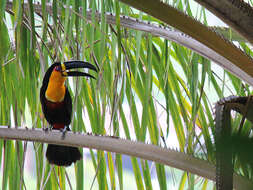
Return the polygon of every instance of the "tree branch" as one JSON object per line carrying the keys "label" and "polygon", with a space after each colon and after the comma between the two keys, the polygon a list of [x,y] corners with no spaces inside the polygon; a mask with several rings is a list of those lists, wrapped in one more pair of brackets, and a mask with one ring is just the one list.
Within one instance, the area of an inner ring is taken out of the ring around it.
{"label": "tree branch", "polygon": [[128,0],[119,0],[125,3],[154,17],[162,21],[167,24],[172,26],[192,37],[201,43],[213,50],[217,53],[221,55],[231,62],[230,67],[235,67],[239,68],[252,77],[253,75],[253,69],[252,65],[253,63],[253,59],[244,52],[225,39],[214,31],[209,28],[191,17],[176,9],[169,5],[158,0],[134,0],[136,1]]}
{"label": "tree branch", "polygon": [[[60,132],[55,130],[46,132],[40,129],[16,128],[9,128],[5,126],[0,126],[0,138],[12,140],[34,141],[38,142],[55,144],[72,146],[83,147],[101,150],[118,153],[141,158],[147,160],[149,160],[180,169],[185,171],[190,172],[211,180],[215,180],[215,166],[204,160],[199,159],[175,150],[162,148],[154,145],[145,144],[140,142],[136,142],[108,136],[97,136],[85,134],[80,134],[69,132],[67,132],[64,139],[61,138]],[[243,177],[234,174],[234,187],[237,189],[252,189],[253,187],[251,183]]]}
{"label": "tree branch", "polygon": [[228,0],[194,0],[197,2],[208,9],[210,11],[218,17],[244,37],[252,44],[253,44],[253,10],[251,6],[244,1],[240,0],[232,0],[234,1]]}
{"label": "tree branch", "polygon": [[[161,37],[172,41],[184,46],[196,52],[206,58],[216,63],[228,71],[245,81],[249,84],[253,86],[253,78],[249,74],[233,63],[228,59],[222,56],[215,51],[204,44],[198,41],[183,33],[167,27],[163,27],[153,24],[144,22],[140,20],[125,16],[120,16],[120,25],[123,27],[132,29],[145,32],[150,33],[155,36]],[[111,24],[116,25],[116,20],[115,15],[109,13],[105,13],[106,19],[107,24]],[[83,16],[76,12],[73,14],[76,14],[82,18],[87,20],[88,23],[92,21],[92,10],[87,10],[86,18],[83,18]],[[37,13],[42,14],[42,9],[40,4],[34,4],[34,11]],[[52,16],[52,5],[49,3],[47,3],[46,8],[47,12]],[[7,10],[12,9],[12,2],[7,2],[6,8]],[[101,19],[101,13],[97,12],[95,14],[97,20],[100,21]],[[28,8],[28,4],[24,2],[24,8],[26,9]],[[60,12],[62,10],[59,10],[59,14]],[[72,9],[69,10],[73,11]],[[232,51],[227,51],[230,52]]]}

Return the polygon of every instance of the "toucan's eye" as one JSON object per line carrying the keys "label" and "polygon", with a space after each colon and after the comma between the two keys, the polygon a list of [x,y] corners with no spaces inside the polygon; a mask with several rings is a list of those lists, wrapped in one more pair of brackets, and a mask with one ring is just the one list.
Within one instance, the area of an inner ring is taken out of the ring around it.
{"label": "toucan's eye", "polygon": [[61,71],[61,67],[60,66],[56,66],[54,69],[55,71],[59,71],[60,72]]}

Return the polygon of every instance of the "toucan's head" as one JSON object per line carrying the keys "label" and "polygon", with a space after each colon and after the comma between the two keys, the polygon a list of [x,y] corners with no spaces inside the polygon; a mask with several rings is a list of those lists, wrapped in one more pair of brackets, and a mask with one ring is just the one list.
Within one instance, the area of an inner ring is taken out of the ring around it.
{"label": "toucan's head", "polygon": [[78,71],[71,71],[71,69],[83,68],[87,68],[93,70],[97,72],[97,68],[91,64],[87,62],[81,61],[67,61],[63,63],[57,62],[50,66],[45,75],[43,79],[43,83],[42,85],[46,90],[46,94],[45,94],[48,99],[52,101],[61,101],[65,94],[65,90],[64,83],[66,79],[66,77],[77,76],[84,76],[94,78],[93,76],[88,73],[86,73]]}
{"label": "toucan's head", "polygon": [[45,75],[43,81],[43,85],[45,81],[45,83],[48,83],[51,76],[54,75],[55,75],[55,79],[62,79],[60,78],[66,79],[66,77],[73,76],[85,76],[89,77],[94,78],[93,76],[87,73],[76,71],[69,71],[72,69],[83,68],[87,68],[93,70],[97,72],[97,68],[91,64],[87,62],[81,61],[67,61],[63,63],[57,62],[51,65],[47,71]]}

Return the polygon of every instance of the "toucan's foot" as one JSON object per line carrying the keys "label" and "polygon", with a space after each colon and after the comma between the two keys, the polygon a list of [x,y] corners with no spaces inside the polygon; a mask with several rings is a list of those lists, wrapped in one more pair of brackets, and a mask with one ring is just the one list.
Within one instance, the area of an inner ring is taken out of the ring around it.
{"label": "toucan's foot", "polygon": [[62,128],[61,130],[62,134],[61,138],[64,139],[65,137],[66,132],[70,130],[68,126],[64,126],[63,130]]}
{"label": "toucan's foot", "polygon": [[46,132],[46,133],[51,130],[52,130],[52,127],[46,127],[42,129]]}

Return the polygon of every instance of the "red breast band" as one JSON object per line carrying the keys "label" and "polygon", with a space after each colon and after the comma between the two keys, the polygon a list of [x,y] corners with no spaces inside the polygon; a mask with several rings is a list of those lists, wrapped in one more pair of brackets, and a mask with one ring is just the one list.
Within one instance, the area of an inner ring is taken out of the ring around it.
{"label": "red breast band", "polygon": [[52,102],[48,100],[46,100],[46,105],[48,108],[55,109],[61,108],[64,104],[63,100],[62,102]]}
{"label": "red breast band", "polygon": [[53,129],[62,129],[66,126],[63,124],[56,123],[57,124],[53,124]]}

